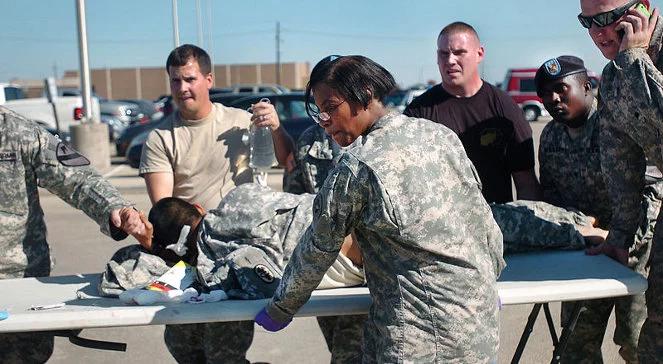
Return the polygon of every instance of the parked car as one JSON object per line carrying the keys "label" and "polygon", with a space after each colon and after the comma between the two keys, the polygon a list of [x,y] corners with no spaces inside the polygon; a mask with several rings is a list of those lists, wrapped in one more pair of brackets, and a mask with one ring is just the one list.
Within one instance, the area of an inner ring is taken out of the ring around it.
{"label": "parked car", "polygon": [[258,94],[242,98],[232,102],[229,106],[246,110],[253,104],[257,103],[263,98],[268,98],[275,108],[281,123],[284,128],[296,142],[305,129],[316,123],[306,114],[305,101],[305,94],[302,92],[290,92],[282,94]]}
{"label": "parked car", "polygon": [[148,134],[155,128],[153,127],[148,129],[144,130],[134,137],[127,147],[126,158],[129,165],[133,168],[139,168],[142,152],[143,146],[147,140]]}
{"label": "parked car", "polygon": [[427,89],[422,89],[416,88],[418,89],[396,90],[394,91],[386,97],[384,101],[384,105],[389,108],[393,108],[399,110],[397,111],[403,112],[408,105],[417,97],[424,93]]}
{"label": "parked car", "polygon": [[104,100],[100,105],[101,114],[103,114],[115,117],[121,121],[128,125],[138,122],[145,122],[150,119],[147,115],[143,113],[138,105],[134,103],[120,101]]}
{"label": "parked car", "polygon": [[[508,70],[505,79],[501,84],[503,90],[520,106],[523,111],[525,119],[530,122],[536,121],[540,116],[550,116],[545,108],[541,99],[537,96],[536,87],[534,80],[537,68],[515,68]],[[595,91],[598,87],[599,79],[598,75],[590,71],[588,75]]]}
{"label": "parked car", "polygon": [[[59,129],[68,131],[70,126],[79,124],[83,114],[83,103],[80,96],[68,96],[55,98],[52,105],[46,97],[34,98],[27,98],[22,89],[17,85],[0,83],[0,105],[4,106],[9,109],[29,119],[37,121],[55,130],[59,127]],[[96,97],[92,97],[92,112],[94,117],[99,121],[99,101]]]}
{"label": "parked car", "polygon": [[234,89],[229,87],[219,88],[214,87],[209,90],[210,95],[216,94],[227,93],[233,93],[234,91]]}
{"label": "parked car", "polygon": [[252,94],[261,93],[265,93],[282,94],[290,92],[288,88],[280,85],[274,84],[237,84],[230,87],[233,93],[254,93]]}
{"label": "parked car", "polygon": [[149,100],[141,99],[120,99],[119,101],[123,102],[132,103],[138,105],[140,112],[147,116],[151,119],[158,119],[163,116],[163,112],[157,109],[155,103]]}
{"label": "parked car", "polygon": [[147,123],[136,123],[132,125],[126,127],[123,131],[115,141],[116,151],[118,156],[125,156],[130,145],[135,137],[148,130],[148,132],[157,127],[157,125],[165,118],[160,118],[162,119],[153,120]]}
{"label": "parked car", "polygon": [[239,93],[224,93],[220,94],[214,94],[210,95],[210,100],[215,103],[220,103],[226,106],[230,106],[232,104],[236,101],[244,98],[253,96],[253,94]]}
{"label": "parked car", "polygon": [[108,126],[109,132],[109,139],[111,142],[116,140],[122,133],[126,128],[127,124],[118,119],[117,117],[105,114],[101,114],[100,121]]}

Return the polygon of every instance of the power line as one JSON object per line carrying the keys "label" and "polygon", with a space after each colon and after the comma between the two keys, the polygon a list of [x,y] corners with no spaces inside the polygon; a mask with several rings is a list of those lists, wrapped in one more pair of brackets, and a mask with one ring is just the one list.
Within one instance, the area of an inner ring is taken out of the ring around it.
{"label": "power line", "polygon": [[[70,43],[75,44],[76,40],[75,38],[56,38],[34,37],[10,36],[0,35],[0,41],[15,41],[30,42],[53,43]],[[139,39],[135,38],[129,39],[107,39],[102,38],[98,39],[88,39],[88,43],[103,43],[118,44],[135,43],[158,42],[172,42],[173,38],[147,38]],[[262,34],[273,34],[273,29],[262,30],[239,32],[217,33],[213,35],[214,38],[219,37],[238,37]]]}
{"label": "power line", "polygon": [[282,31],[299,34],[323,36],[328,37],[338,37],[358,39],[371,39],[382,40],[405,41],[411,41],[415,40],[420,41],[429,41],[432,37],[416,36],[412,36],[392,35],[384,34],[344,33],[338,33],[318,31],[308,30],[303,30],[291,28],[282,28]]}

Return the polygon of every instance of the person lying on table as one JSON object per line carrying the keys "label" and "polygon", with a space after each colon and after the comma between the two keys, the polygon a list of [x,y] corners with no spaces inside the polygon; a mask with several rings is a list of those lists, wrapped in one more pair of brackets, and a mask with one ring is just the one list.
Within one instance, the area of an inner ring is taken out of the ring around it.
{"label": "person lying on table", "polygon": [[[157,279],[180,259],[198,268],[203,278],[199,285],[206,289],[225,289],[232,298],[253,299],[271,296],[278,283],[278,279],[293,250],[312,221],[314,194],[295,195],[279,192],[254,184],[245,184],[231,191],[216,209],[205,212],[202,208],[175,198],[170,198],[159,202],[150,211],[147,225],[152,229],[142,241],[151,251],[136,245],[120,249],[108,264],[102,278],[100,293],[109,296],[116,296],[127,290],[144,287]],[[540,202],[520,201],[512,203],[491,205],[492,213],[505,238],[505,254],[547,249],[583,249],[588,237],[599,242],[605,232],[592,227],[590,218]],[[365,279],[361,254],[355,242],[346,239],[335,262],[327,271],[318,289],[364,285]],[[175,243],[184,225],[192,227],[187,235],[187,252],[182,258],[166,247]],[[274,283],[266,284],[257,275],[239,273],[241,280],[228,272],[253,272],[257,264],[268,267],[277,266],[272,272]],[[237,260],[247,255],[252,253],[256,263],[247,270],[236,269],[236,263],[226,264],[229,258]],[[347,348],[332,347],[332,357],[347,357]],[[362,353],[355,348],[357,356]],[[254,206],[264,206],[260,210]]]}

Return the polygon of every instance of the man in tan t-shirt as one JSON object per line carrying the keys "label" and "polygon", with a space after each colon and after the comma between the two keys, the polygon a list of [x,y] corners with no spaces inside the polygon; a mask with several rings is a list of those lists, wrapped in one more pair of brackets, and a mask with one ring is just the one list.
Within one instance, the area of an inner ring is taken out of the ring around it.
{"label": "man in tan t-shirt", "polygon": [[269,126],[272,131],[276,157],[281,165],[285,165],[287,156],[294,151],[294,143],[282,127],[273,105],[263,102],[253,105],[253,115],[245,111],[212,103],[209,98],[209,90],[212,86],[211,62],[206,52],[198,47],[186,44],[179,47],[171,52],[166,63],[173,100],[180,110],[163,121],[155,130],[150,133],[143,149],[139,172],[144,178],[152,204],[165,197],[179,197],[191,203],[197,203],[208,209],[216,208],[223,197],[235,186],[252,180],[252,173],[248,165],[249,150],[242,142],[242,136],[248,129],[252,121],[258,126]]}
{"label": "man in tan t-shirt", "polygon": [[[253,113],[210,102],[209,91],[213,83],[210,58],[204,50],[192,45],[186,44],[172,50],[166,63],[172,97],[179,110],[167,118],[154,130],[150,133],[143,149],[139,173],[144,177],[149,196],[153,204],[165,197],[179,197],[190,203],[198,203],[206,209],[215,209],[223,197],[235,186],[252,180],[252,173],[249,167],[249,150],[242,142],[242,137],[253,121],[258,127],[269,126],[272,131],[276,157],[280,165],[285,165],[288,155],[294,152],[294,142],[282,127],[273,105],[263,102],[253,105]],[[184,325],[166,325],[164,336],[167,348],[178,362],[246,362],[246,354],[253,337],[253,320],[240,322],[212,323]],[[215,340],[220,344],[212,348],[203,344]]]}

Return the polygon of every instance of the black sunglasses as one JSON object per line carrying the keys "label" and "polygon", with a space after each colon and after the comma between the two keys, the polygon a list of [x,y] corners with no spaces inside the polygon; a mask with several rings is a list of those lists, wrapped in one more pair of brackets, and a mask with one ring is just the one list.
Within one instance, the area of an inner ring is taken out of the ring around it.
{"label": "black sunglasses", "polygon": [[614,9],[609,11],[596,14],[591,16],[587,16],[580,14],[578,16],[579,21],[584,28],[590,29],[594,23],[596,25],[599,27],[604,27],[612,24],[622,18],[627,11],[633,6],[640,2],[640,0],[631,0],[626,4]]}

